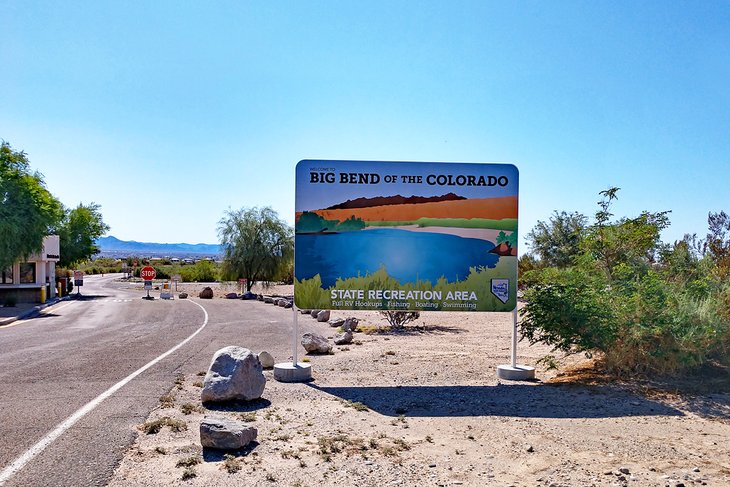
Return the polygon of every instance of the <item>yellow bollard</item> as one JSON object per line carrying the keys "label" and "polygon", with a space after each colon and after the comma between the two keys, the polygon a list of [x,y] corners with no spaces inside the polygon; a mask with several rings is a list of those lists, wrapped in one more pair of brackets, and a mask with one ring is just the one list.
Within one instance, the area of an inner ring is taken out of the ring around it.
{"label": "yellow bollard", "polygon": [[46,302],[46,290],[45,286],[44,286],[40,288],[40,303],[42,304]]}

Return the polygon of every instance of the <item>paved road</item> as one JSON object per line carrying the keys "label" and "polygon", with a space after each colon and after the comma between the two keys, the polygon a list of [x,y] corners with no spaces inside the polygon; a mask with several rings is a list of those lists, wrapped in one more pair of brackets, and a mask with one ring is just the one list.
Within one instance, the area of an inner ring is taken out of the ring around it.
{"label": "paved road", "polygon": [[[15,326],[0,328],[0,470],[5,468],[80,408],[115,384],[184,340],[202,326],[206,314],[190,300],[141,300],[142,292],[121,289],[112,282],[114,276],[86,278],[82,299],[57,304],[37,318],[16,322]],[[197,300],[209,314],[209,324],[191,341],[125,385],[75,424],[7,481],[4,486],[51,486],[105,485],[136,435],[136,428],[172,387],[177,374],[193,374],[206,369],[214,352],[223,346],[240,345],[256,351],[267,349],[281,362],[291,355],[291,311],[257,302],[216,300]],[[310,320],[302,320],[300,332],[308,331]]]}

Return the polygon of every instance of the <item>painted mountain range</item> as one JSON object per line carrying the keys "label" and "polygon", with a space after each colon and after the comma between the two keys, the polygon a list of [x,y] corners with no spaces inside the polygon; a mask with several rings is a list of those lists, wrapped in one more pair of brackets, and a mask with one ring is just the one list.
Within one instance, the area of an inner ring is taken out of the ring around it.
{"label": "painted mountain range", "polygon": [[364,208],[395,205],[433,203],[447,201],[465,200],[467,198],[452,193],[448,193],[443,195],[430,197],[416,196],[405,197],[400,195],[389,196],[385,197],[382,196],[369,198],[358,198],[325,208],[328,210]]}

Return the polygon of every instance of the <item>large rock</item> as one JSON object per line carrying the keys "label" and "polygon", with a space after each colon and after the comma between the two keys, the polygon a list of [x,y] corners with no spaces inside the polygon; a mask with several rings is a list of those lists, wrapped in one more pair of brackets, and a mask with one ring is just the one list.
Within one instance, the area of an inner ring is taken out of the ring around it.
{"label": "large rock", "polygon": [[330,311],[328,310],[322,310],[317,314],[317,318],[316,316],[318,322],[325,322],[329,320],[330,318]]}
{"label": "large rock", "polygon": [[335,335],[334,339],[333,340],[336,345],[343,345],[352,343],[353,339],[353,334],[351,331],[347,331],[347,332]]}
{"label": "large rock", "polygon": [[200,291],[199,296],[199,298],[204,299],[212,299],[214,294],[212,288],[210,287],[205,287],[204,289]]}
{"label": "large rock", "polygon": [[310,314],[313,318],[317,318],[318,315],[321,310],[317,309],[312,309],[314,310],[311,310]]}
{"label": "large rock", "polygon": [[275,363],[275,359],[270,353],[266,351],[261,351],[258,355],[259,360],[264,370],[265,369],[270,369],[274,367]]}
{"label": "large rock", "polygon": [[222,417],[215,417],[205,416],[200,425],[200,433],[201,445],[205,448],[213,448],[225,450],[236,450],[244,447],[257,438],[257,429],[241,421],[237,421]]}
{"label": "large rock", "polygon": [[302,336],[301,344],[308,353],[319,354],[326,354],[332,351],[332,346],[324,336],[314,333],[307,333]]}
{"label": "large rock", "polygon": [[216,402],[234,400],[241,400],[248,401],[260,398],[263,392],[266,383],[266,379],[263,374],[262,366],[258,356],[246,348],[234,346],[230,346],[219,350],[214,355],[210,367],[205,377],[201,394],[201,402]]}

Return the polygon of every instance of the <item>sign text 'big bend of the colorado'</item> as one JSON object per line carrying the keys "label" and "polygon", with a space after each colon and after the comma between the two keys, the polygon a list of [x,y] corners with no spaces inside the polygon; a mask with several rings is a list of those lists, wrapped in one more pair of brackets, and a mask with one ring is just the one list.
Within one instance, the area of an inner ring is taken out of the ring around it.
{"label": "sign text 'big bend of the colorado'", "polygon": [[295,276],[295,305],[300,308],[381,310],[460,311],[511,311],[516,307],[518,187],[518,169],[511,164],[439,163],[303,160],[298,163],[296,171]]}

